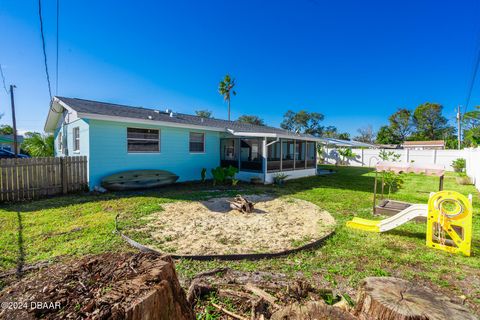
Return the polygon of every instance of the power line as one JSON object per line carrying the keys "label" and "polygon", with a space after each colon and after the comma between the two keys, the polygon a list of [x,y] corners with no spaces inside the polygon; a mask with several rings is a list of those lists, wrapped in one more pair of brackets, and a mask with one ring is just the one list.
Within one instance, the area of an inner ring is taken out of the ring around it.
{"label": "power line", "polygon": [[470,102],[471,96],[476,79],[477,74],[480,64],[480,32],[477,37],[476,53],[475,57],[473,61],[472,72],[470,81],[467,89],[467,93],[466,100],[464,108],[464,112],[465,114],[467,110]]}
{"label": "power line", "polygon": [[4,89],[8,96],[9,93],[8,88],[7,90],[5,78],[1,64],[0,65],[0,72],[2,80],[3,86]]}
{"label": "power line", "polygon": [[47,58],[44,33],[43,26],[41,0],[39,0],[38,3],[39,7],[39,11],[40,29],[42,41],[42,44],[43,52],[45,69],[48,88],[50,99],[52,98],[51,86],[49,73],[48,68]]}
{"label": "power line", "polygon": [[58,95],[58,85],[59,57],[59,0],[57,0],[56,3],[56,89],[55,94]]}

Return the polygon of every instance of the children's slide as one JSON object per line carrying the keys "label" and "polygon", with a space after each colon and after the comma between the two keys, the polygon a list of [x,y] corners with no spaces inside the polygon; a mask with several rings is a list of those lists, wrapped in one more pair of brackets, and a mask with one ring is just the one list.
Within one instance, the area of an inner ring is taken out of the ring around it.
{"label": "children's slide", "polygon": [[348,227],[367,231],[378,232],[383,232],[388,231],[401,225],[415,218],[420,217],[428,217],[428,204],[414,204],[403,210],[395,215],[383,220],[371,220],[359,218],[355,218],[347,223]]}

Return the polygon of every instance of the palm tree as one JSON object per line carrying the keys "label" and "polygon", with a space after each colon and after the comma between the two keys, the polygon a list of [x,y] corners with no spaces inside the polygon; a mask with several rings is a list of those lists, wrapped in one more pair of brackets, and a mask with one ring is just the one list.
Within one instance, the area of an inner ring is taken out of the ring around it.
{"label": "palm tree", "polygon": [[236,92],[233,89],[236,83],[235,84],[235,79],[232,79],[229,74],[226,74],[224,78],[219,84],[219,93],[223,96],[225,101],[227,101],[228,105],[228,119],[230,122],[230,107],[231,93],[236,96]]}
{"label": "palm tree", "polygon": [[49,157],[54,155],[54,137],[51,135],[43,135],[39,133],[35,132],[33,133],[29,133],[27,138],[25,138],[22,145],[22,149],[28,152],[29,155],[33,157]]}

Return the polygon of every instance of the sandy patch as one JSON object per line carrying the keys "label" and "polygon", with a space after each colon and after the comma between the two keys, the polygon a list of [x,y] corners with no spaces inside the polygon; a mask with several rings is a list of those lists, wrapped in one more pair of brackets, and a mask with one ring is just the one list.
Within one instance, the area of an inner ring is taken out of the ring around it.
{"label": "sandy patch", "polygon": [[274,252],[295,248],[320,238],[331,231],[335,223],[334,219],[327,211],[322,211],[315,205],[306,201],[295,199],[253,195],[246,198],[255,203],[255,213],[246,214],[230,209],[228,201],[232,198],[216,198],[205,201],[195,201],[191,202],[181,201],[163,205],[164,210],[149,216],[146,230],[156,242],[152,247],[164,252],[174,252],[178,254],[220,254]]}

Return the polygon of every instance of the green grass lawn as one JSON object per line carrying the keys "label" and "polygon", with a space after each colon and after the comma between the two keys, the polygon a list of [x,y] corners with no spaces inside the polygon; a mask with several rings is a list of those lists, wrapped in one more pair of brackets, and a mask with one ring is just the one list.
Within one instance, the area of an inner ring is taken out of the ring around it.
{"label": "green grass lawn", "polygon": [[[445,189],[474,194],[474,231],[471,257],[451,254],[425,247],[425,223],[408,223],[387,233],[369,233],[346,228],[344,223],[354,216],[371,218],[372,196],[374,174],[371,169],[346,167],[338,169],[338,174],[306,178],[288,182],[284,187],[239,185],[246,192],[271,192],[280,196],[291,196],[310,201],[331,213],[337,221],[336,233],[322,248],[277,259],[255,261],[219,262],[177,261],[177,269],[180,274],[187,277],[204,270],[220,266],[225,266],[246,271],[261,270],[284,273],[294,276],[300,273],[318,285],[333,287],[352,295],[360,280],[367,276],[396,276],[428,284],[452,296],[465,295],[473,305],[480,304],[480,198],[474,187],[458,185],[453,174],[446,174]],[[96,195],[74,195],[0,207],[0,270],[16,268],[23,254],[25,264],[56,258],[63,259],[91,253],[131,250],[113,231],[115,214],[121,213],[121,225],[134,239],[148,242],[148,235],[133,231],[144,222],[140,218],[161,210],[162,203],[180,200],[196,200],[219,195],[235,195],[237,190],[220,189],[197,183],[193,184],[179,184],[173,187],[142,193],[127,193]],[[416,203],[427,203],[429,192],[438,190],[438,178],[419,175],[407,175],[403,188],[390,196],[394,199]]]}

